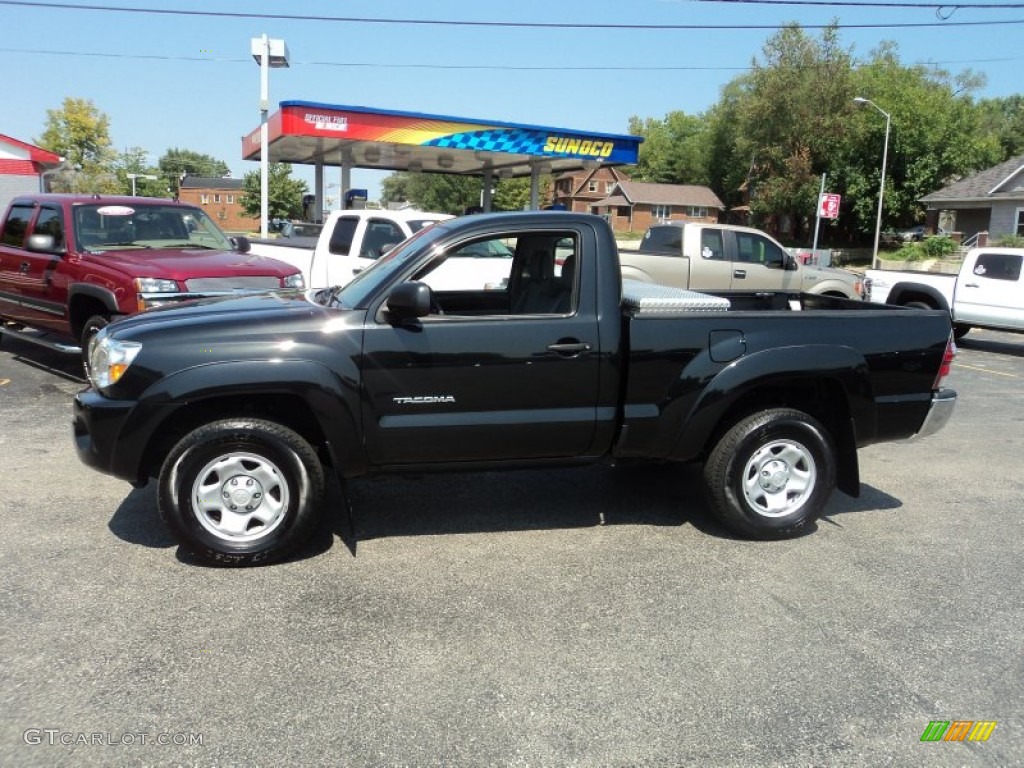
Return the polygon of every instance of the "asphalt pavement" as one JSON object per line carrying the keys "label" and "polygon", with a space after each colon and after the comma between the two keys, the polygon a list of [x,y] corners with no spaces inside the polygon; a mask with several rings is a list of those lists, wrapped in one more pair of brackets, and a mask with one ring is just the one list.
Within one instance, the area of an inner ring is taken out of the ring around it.
{"label": "asphalt pavement", "polygon": [[[73,360],[7,338],[0,342],[0,644],[2,648],[0,765],[23,766],[440,766],[730,766],[795,765],[1020,766],[1024,752],[1024,630],[1021,508],[1024,500],[1024,336],[974,331],[964,341],[949,382],[961,395],[946,430],[924,441],[874,446],[861,451],[862,496],[836,494],[813,534],[791,541],[762,543],[733,539],[709,517],[695,468],[591,468],[359,480],[350,484],[354,519],[337,513],[309,548],[291,562],[243,571],[198,567],[182,557],[157,518],[153,487],[138,490],[81,466],[72,450],[70,397],[84,385]],[[987,741],[921,742],[931,721],[996,722]]]}

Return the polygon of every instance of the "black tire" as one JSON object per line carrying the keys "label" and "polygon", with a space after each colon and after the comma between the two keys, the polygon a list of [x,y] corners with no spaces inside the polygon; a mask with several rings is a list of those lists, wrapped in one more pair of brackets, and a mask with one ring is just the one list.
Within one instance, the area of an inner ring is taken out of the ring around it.
{"label": "black tire", "polygon": [[766,540],[788,538],[805,533],[822,513],[835,487],[836,473],[835,451],[829,434],[819,422],[808,414],[790,408],[775,408],[753,414],[736,423],[715,445],[704,466],[705,489],[712,508],[723,524],[736,533],[745,537]]}
{"label": "black tire", "polygon": [[910,301],[902,305],[908,308],[919,309],[927,310],[936,309],[936,307],[927,303],[923,301]]}
{"label": "black tire", "polygon": [[162,467],[158,483],[158,505],[161,517],[183,548],[205,563],[228,566],[246,566],[270,563],[287,557],[309,538],[321,518],[325,484],[323,468],[312,445],[294,431],[274,422],[248,418],[235,418],[209,423],[187,434],[170,452]]}
{"label": "black tire", "polygon": [[954,339],[958,341],[968,334],[971,329],[971,326],[957,323],[953,325],[953,329]]}
{"label": "black tire", "polygon": [[102,315],[95,315],[88,318],[83,325],[79,342],[80,342],[82,361],[88,375],[88,349],[90,340],[101,330],[110,323],[110,319]]}

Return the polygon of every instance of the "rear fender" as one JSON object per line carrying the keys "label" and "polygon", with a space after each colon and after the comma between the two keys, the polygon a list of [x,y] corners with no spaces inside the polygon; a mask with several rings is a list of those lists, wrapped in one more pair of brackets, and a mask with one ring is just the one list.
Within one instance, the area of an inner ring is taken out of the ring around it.
{"label": "rear fender", "polygon": [[914,301],[920,301],[930,305],[934,308],[949,311],[948,301],[941,291],[927,284],[910,282],[900,282],[893,286],[886,300],[886,304],[901,306]]}
{"label": "rear fender", "polygon": [[[867,363],[862,354],[850,347],[830,345],[804,345],[764,350],[739,359],[720,371],[709,383],[678,430],[678,436],[669,458],[683,460],[693,459],[706,452],[717,437],[754,406],[760,391],[772,397],[764,402],[764,407],[786,405],[799,409],[802,403],[796,397],[796,388],[802,384],[834,383],[825,390],[830,397],[844,397],[846,402],[832,404],[832,412],[842,415],[836,421],[833,437],[838,453],[848,461],[852,455],[854,464],[846,467],[846,477],[856,476],[856,445],[870,439],[875,431],[874,407]],[[793,390],[794,400],[786,400],[784,396],[787,390]],[[743,409],[744,402],[752,405]],[[805,410],[813,405],[804,404]]]}

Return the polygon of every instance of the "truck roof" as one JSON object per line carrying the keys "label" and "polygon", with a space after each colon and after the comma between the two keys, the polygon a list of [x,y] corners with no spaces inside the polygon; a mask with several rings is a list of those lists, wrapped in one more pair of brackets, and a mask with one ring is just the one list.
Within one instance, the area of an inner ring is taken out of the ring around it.
{"label": "truck roof", "polygon": [[168,198],[156,198],[136,196],[96,194],[41,193],[21,194],[14,197],[11,202],[13,204],[29,202],[30,203],[40,203],[44,202],[75,205],[80,204],[88,204],[105,203],[121,205],[168,205],[186,208],[195,208],[195,205],[178,201]]}

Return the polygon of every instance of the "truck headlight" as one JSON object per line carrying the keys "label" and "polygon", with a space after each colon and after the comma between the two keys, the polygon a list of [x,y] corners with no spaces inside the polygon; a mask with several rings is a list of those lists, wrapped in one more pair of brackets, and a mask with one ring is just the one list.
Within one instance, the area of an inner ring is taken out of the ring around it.
{"label": "truck headlight", "polygon": [[113,385],[122,377],[141,349],[142,343],[117,340],[107,335],[105,331],[101,331],[91,339],[88,351],[88,378],[95,389],[101,389]]}
{"label": "truck headlight", "polygon": [[283,278],[282,283],[285,288],[296,289],[301,289],[305,288],[305,284],[303,276],[300,272]]}
{"label": "truck headlight", "polygon": [[174,293],[179,292],[179,287],[176,281],[167,279],[151,278],[136,278],[134,282],[138,293]]}

